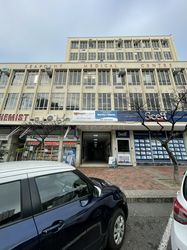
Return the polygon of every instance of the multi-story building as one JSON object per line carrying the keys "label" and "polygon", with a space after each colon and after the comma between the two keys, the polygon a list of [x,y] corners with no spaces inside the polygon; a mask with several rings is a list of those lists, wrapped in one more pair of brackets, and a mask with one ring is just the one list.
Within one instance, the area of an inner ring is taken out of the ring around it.
{"label": "multi-story building", "polygon": [[[187,84],[187,61],[179,61],[175,49],[171,36],[138,36],[136,37],[69,38],[66,53],[66,62],[60,63],[10,63],[0,64],[0,146],[7,149],[8,153],[3,155],[1,160],[13,160],[23,158],[28,159],[38,142],[32,136],[28,136],[27,130],[22,131],[21,128],[27,124],[33,126],[40,123],[48,124],[52,121],[55,125],[61,118],[62,124],[56,128],[46,137],[44,146],[37,148],[34,154],[35,159],[63,160],[73,153],[75,157],[77,166],[90,163],[107,164],[109,155],[118,158],[118,164],[136,165],[141,163],[156,164],[170,162],[168,155],[158,142],[154,140],[141,124],[135,109],[134,103],[145,104],[146,110],[158,114],[158,104],[164,113],[171,107],[171,96],[184,90]],[[187,134],[184,135],[170,142],[170,146],[180,163],[187,162]],[[176,130],[181,130],[186,124],[187,118],[183,117],[176,125]],[[162,131],[161,136],[167,137],[167,131]],[[156,124],[152,122],[151,126],[156,129]]]}

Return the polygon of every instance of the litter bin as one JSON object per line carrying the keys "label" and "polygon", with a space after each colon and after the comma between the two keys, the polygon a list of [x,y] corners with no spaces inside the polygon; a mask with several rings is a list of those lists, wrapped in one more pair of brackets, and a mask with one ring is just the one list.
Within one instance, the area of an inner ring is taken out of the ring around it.
{"label": "litter bin", "polygon": [[111,156],[110,156],[108,160],[108,164],[110,168],[111,167],[116,168],[117,166],[117,161],[115,157]]}

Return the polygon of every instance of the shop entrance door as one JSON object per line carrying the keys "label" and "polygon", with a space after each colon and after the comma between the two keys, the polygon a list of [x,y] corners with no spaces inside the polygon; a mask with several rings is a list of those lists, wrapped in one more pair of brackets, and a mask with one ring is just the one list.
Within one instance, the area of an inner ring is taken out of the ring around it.
{"label": "shop entrance door", "polygon": [[117,139],[117,147],[118,151],[117,158],[117,164],[120,165],[131,165],[130,146],[129,148],[129,139],[125,139],[119,138],[121,139]]}

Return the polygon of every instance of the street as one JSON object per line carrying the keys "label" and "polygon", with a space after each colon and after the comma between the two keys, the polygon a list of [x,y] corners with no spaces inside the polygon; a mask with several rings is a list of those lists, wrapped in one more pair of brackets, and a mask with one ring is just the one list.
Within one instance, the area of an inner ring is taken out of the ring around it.
{"label": "street", "polygon": [[152,250],[157,249],[162,250],[164,249],[171,250],[170,239],[167,248],[159,248],[159,246],[166,228],[170,215],[172,211],[172,203],[129,203],[129,215],[127,225],[126,233],[126,237],[123,245],[121,250]]}

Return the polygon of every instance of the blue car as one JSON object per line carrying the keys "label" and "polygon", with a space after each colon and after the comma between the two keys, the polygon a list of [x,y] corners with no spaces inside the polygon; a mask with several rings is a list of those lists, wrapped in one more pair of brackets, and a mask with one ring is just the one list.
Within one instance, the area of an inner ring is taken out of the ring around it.
{"label": "blue car", "polygon": [[104,249],[120,249],[124,240],[128,210],[126,198],[122,191],[117,187],[97,178],[88,178],[72,166],[60,162],[40,161],[23,161],[21,162],[16,162],[0,163],[0,249],[3,250],[11,249],[48,250],[62,249],[75,250],[91,249],[95,250]]}

